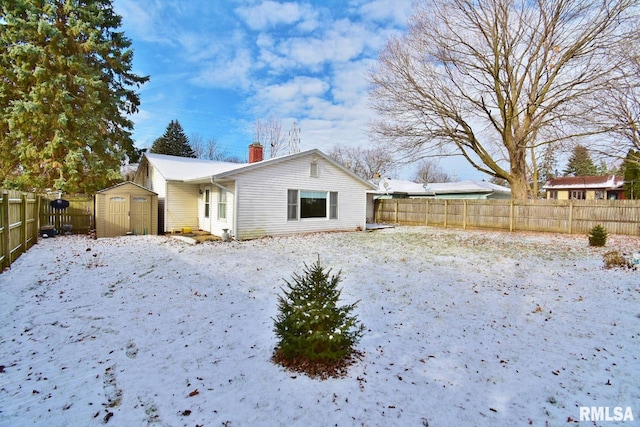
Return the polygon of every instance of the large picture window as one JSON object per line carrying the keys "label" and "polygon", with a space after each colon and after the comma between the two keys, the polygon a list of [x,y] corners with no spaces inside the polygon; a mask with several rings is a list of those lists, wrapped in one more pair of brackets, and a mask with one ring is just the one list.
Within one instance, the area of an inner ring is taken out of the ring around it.
{"label": "large picture window", "polygon": [[295,190],[289,189],[287,196],[287,220],[293,220],[311,218],[321,218],[338,219],[338,192],[299,190]]}
{"label": "large picture window", "polygon": [[300,218],[327,218],[327,192],[309,191],[300,191]]}

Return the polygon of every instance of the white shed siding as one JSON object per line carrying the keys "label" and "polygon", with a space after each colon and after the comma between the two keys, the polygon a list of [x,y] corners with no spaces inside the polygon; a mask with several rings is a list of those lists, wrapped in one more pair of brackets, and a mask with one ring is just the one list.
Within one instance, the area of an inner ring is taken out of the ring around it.
{"label": "white shed siding", "polygon": [[[235,234],[238,239],[256,238],[268,235],[280,235],[293,233],[327,231],[364,229],[366,225],[366,186],[323,158],[318,158],[318,177],[310,177],[310,165],[312,161],[312,155],[296,158],[267,167],[251,170],[238,175],[236,184],[237,210],[237,222]],[[318,218],[287,220],[287,189],[334,192],[338,192],[338,219]]]}
{"label": "white shed siding", "polygon": [[198,186],[196,185],[173,181],[169,181],[166,186],[165,211],[165,232],[179,231],[185,227],[196,229],[199,227],[198,220]]}

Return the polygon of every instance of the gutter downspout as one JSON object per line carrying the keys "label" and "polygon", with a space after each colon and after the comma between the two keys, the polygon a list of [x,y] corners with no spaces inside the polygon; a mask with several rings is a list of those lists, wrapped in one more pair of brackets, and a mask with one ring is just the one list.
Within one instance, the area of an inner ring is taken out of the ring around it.
{"label": "gutter downspout", "polygon": [[[237,221],[237,200],[236,191],[232,191],[232,190],[216,182],[215,177],[212,175],[210,180],[211,184],[226,192],[228,192],[232,194],[234,198],[234,203],[233,212],[231,220],[231,227],[232,237],[237,235],[236,225]],[[236,185],[237,187],[237,180]]]}

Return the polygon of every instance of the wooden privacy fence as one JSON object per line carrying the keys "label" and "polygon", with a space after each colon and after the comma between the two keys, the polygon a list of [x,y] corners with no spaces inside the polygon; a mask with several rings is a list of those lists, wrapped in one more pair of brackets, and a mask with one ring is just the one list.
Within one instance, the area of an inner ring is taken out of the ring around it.
{"label": "wooden privacy fence", "polygon": [[462,200],[422,199],[380,199],[375,201],[374,210],[374,222],[393,223],[408,225],[423,225],[466,229],[470,228],[518,231],[533,231],[578,234],[587,234],[594,225],[602,224],[610,234],[640,235],[640,200],[604,200],[600,201],[570,200]]}
{"label": "wooden privacy fence", "polygon": [[77,196],[63,196],[63,199],[69,201],[69,207],[61,210],[57,210],[51,206],[51,202],[58,198],[47,196],[42,199],[42,206],[40,219],[42,226],[51,225],[62,234],[64,225],[71,225],[71,234],[88,234],[90,230],[94,229],[94,204],[93,197]]}
{"label": "wooden privacy fence", "polygon": [[63,225],[71,225],[71,234],[88,234],[94,226],[94,206],[92,197],[74,197],[64,198],[71,203],[66,209],[56,210],[50,204],[56,197],[46,197],[34,194],[8,190],[0,190],[0,272],[11,265],[20,255],[36,244],[41,226],[51,225],[60,233],[63,233]]}
{"label": "wooden privacy fence", "polygon": [[40,197],[32,193],[23,193],[15,191],[0,190],[0,272],[11,265],[13,261],[37,242],[38,232],[39,229],[38,220]]}

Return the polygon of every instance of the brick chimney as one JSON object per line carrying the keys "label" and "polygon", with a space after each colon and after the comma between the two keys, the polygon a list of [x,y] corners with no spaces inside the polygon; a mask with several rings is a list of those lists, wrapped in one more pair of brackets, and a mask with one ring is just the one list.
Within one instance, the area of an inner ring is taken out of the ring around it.
{"label": "brick chimney", "polygon": [[249,163],[253,163],[262,161],[263,159],[263,147],[259,142],[255,142],[249,145]]}

